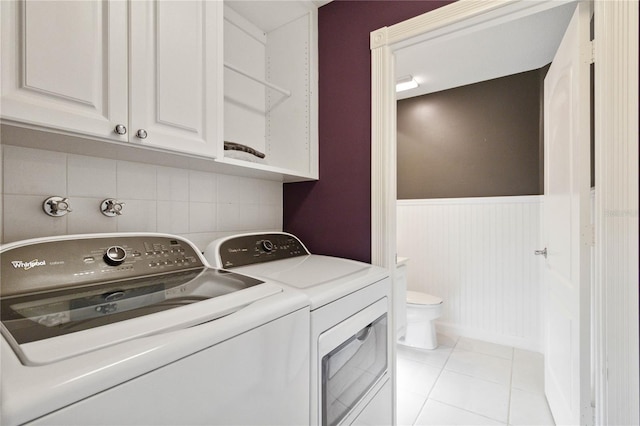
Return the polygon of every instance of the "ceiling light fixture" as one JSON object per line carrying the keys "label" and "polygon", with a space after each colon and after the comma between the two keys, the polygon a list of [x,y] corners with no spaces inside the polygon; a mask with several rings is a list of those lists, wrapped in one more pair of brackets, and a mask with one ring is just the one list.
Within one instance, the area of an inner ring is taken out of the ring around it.
{"label": "ceiling light fixture", "polygon": [[418,82],[410,75],[397,79],[396,84],[396,92],[399,92],[408,90],[416,88],[419,86]]}

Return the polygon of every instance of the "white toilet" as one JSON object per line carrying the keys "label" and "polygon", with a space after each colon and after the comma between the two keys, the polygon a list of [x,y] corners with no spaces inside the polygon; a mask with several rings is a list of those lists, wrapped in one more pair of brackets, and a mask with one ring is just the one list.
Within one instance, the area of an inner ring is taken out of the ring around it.
{"label": "white toilet", "polygon": [[424,349],[436,349],[438,345],[434,321],[442,315],[443,309],[443,299],[439,297],[419,292],[407,290],[406,295],[406,315],[407,319],[406,328],[406,332],[403,343],[408,346]]}

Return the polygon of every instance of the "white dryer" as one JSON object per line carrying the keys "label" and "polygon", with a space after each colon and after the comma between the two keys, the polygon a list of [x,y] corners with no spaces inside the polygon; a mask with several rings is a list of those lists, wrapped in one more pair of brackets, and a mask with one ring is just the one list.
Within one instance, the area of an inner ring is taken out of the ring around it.
{"label": "white dryer", "polygon": [[297,237],[287,233],[274,232],[236,235],[214,241],[205,250],[204,255],[212,265],[301,291],[308,297],[311,308],[310,341],[311,360],[310,373],[310,425],[364,424],[379,425],[392,424],[392,397],[389,362],[390,358],[390,322],[387,318],[391,291],[389,273],[385,269],[360,262],[334,257],[311,254]]}
{"label": "white dryer", "polygon": [[133,425],[217,424],[221,425],[274,424],[306,424],[309,408],[309,350],[304,344],[309,338],[309,303],[304,296],[281,285],[209,267],[197,248],[183,238],[164,234],[90,234],[28,240],[0,247],[1,276],[0,405],[0,424]]}

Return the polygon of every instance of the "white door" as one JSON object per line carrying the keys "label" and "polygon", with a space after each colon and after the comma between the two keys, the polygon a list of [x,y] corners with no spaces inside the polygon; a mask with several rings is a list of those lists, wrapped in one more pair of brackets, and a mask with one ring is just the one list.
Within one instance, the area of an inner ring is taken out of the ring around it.
{"label": "white door", "polygon": [[207,156],[216,156],[221,128],[220,119],[222,112],[222,2],[197,0],[181,1],[139,1],[131,3],[131,24],[130,142]]}
{"label": "white door", "polygon": [[544,83],[545,112],[545,187],[543,223],[545,245],[548,251],[544,269],[546,313],[545,324],[545,390],[556,424],[591,424],[590,407],[589,294],[590,290],[589,257],[591,236],[589,200],[590,180],[590,141],[589,42],[590,9],[588,4],[579,4],[555,56]]}
{"label": "white door", "polygon": [[127,7],[125,2],[71,1],[61,2],[29,1],[1,1],[2,74],[1,89],[1,112],[3,120],[39,125],[73,132],[126,141],[128,135],[118,135],[113,130],[118,123],[126,126],[128,120],[127,101]]}

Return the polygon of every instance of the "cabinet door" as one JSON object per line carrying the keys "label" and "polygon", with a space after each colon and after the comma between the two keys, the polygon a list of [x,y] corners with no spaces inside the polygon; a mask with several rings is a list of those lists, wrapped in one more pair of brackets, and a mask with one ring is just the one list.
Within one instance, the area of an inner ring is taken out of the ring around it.
{"label": "cabinet door", "polygon": [[130,112],[131,142],[183,152],[212,157],[216,156],[221,138],[220,116],[222,111],[221,57],[222,51],[222,2],[185,0],[177,1],[167,0],[155,1],[131,2]]}
{"label": "cabinet door", "polygon": [[113,131],[116,124],[127,124],[127,16],[126,3],[119,1],[53,1],[11,0],[1,2],[2,67],[1,112],[3,121],[24,123],[126,141],[128,135],[118,135]]}

